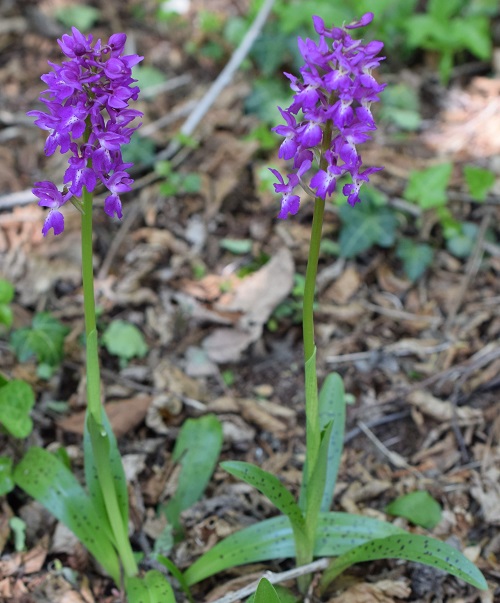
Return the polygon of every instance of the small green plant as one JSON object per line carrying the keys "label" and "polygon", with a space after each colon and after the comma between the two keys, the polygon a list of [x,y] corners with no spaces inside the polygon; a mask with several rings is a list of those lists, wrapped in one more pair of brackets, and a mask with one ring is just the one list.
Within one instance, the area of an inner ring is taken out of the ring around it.
{"label": "small green plant", "polygon": [[125,367],[131,359],[144,357],[148,351],[148,347],[140,330],[133,324],[118,319],[112,321],[105,330],[102,336],[102,343],[109,353],[119,358],[121,367]]}
{"label": "small green plant", "polygon": [[413,170],[410,174],[407,186],[404,192],[404,198],[415,203],[424,210],[443,207],[447,204],[447,189],[452,172],[453,166],[450,162],[446,162],[421,170]]}
{"label": "small green plant", "polygon": [[439,71],[442,81],[446,84],[450,78],[456,55],[461,52],[467,51],[483,61],[489,59],[492,51],[490,25],[488,17],[476,10],[472,14],[466,10],[469,4],[468,0],[428,0],[426,13],[413,15],[409,17],[406,23],[407,43],[411,49],[421,48],[438,53],[439,57]]}
{"label": "small green plant", "polygon": [[397,257],[402,260],[405,274],[410,280],[414,281],[418,280],[432,263],[434,256],[434,251],[432,247],[426,243],[418,243],[409,238],[401,238],[398,242],[396,252]]}
{"label": "small green plant", "polygon": [[174,172],[171,162],[167,161],[160,161],[155,164],[155,173],[167,179],[160,184],[160,192],[166,196],[171,196],[181,194],[189,194],[198,193],[201,188],[201,179],[199,175],[191,172],[187,173]]}
{"label": "small green plant", "polygon": [[472,199],[478,202],[484,202],[488,193],[495,182],[495,174],[490,170],[472,165],[466,165],[464,168],[464,177]]}
{"label": "small green plant", "polygon": [[432,530],[441,521],[442,511],[440,504],[425,490],[413,492],[399,497],[386,506],[385,510],[388,514],[405,518],[414,524]]}
{"label": "small green plant", "polygon": [[15,485],[12,476],[13,465],[13,461],[11,457],[4,456],[0,456],[0,497],[5,495],[12,491]]}
{"label": "small green plant", "polygon": [[345,204],[340,207],[339,215],[342,225],[339,241],[341,257],[351,258],[375,245],[383,247],[391,247],[395,241],[398,223],[397,216],[393,209],[386,205],[386,199],[372,188],[364,187],[362,194],[362,202],[351,208]]}
{"label": "small green plant", "polygon": [[[353,55],[345,47],[342,72],[348,71],[349,58],[356,59],[356,67],[343,84],[338,84],[327,43],[321,50],[311,42],[300,44],[306,65],[301,69],[302,80],[291,77],[295,96],[291,106],[281,112],[286,124],[275,129],[284,138],[279,156],[294,161],[294,168],[285,177],[277,170],[271,169],[277,180],[275,191],[281,194],[281,219],[298,213],[301,199],[293,190],[301,184],[310,190],[316,189],[309,251],[303,291],[303,330],[305,386],[306,450],[300,493],[297,499],[275,475],[247,462],[225,461],[221,466],[232,475],[253,486],[266,496],[281,514],[236,532],[210,549],[184,572],[184,582],[189,585],[237,564],[294,556],[298,565],[305,566],[317,556],[330,556],[334,559],[321,577],[320,588],[324,592],[334,579],[353,564],[376,559],[399,558],[423,563],[446,571],[481,589],[487,586],[483,575],[469,560],[453,547],[435,539],[412,534],[388,522],[366,517],[330,511],[344,442],[346,402],[342,380],[336,372],[328,375],[318,391],[314,321],[314,299],[326,199],[334,193],[339,175],[349,173],[352,180],[341,189],[352,207],[344,207],[356,217],[343,215],[344,229],[351,227],[348,237],[341,232],[340,252],[350,257],[374,244],[389,246],[394,242],[397,223],[394,213],[379,200],[368,197],[360,198],[360,186],[376,168],[368,168],[361,172],[361,158],[351,145],[345,144],[345,137],[374,129],[373,118],[360,110],[347,124],[342,115],[342,103],[336,101],[344,85],[350,90],[365,57]],[[359,21],[340,28],[327,29],[322,19],[314,17],[316,33],[335,39],[337,51],[346,41],[352,49],[349,30],[369,24],[374,16],[368,12]],[[270,584],[262,580],[254,600],[276,603],[278,596]],[[304,595],[310,587],[310,577],[305,575],[298,578],[299,588]],[[315,89],[312,93],[306,83],[313,80],[321,94]],[[374,55],[369,59],[378,65]],[[330,80],[328,76],[332,71],[335,77]],[[366,49],[362,42],[357,49]]]}
{"label": "small green plant", "polygon": [[25,438],[31,433],[33,426],[30,412],[34,405],[34,394],[32,388],[24,381],[17,379],[8,381],[1,376],[0,385],[0,426],[4,428],[10,435],[16,438]]}
{"label": "small green plant", "polygon": [[36,313],[31,326],[15,330],[11,335],[10,342],[20,362],[25,362],[34,358],[37,363],[37,372],[40,377],[49,377],[61,362],[64,354],[64,341],[69,329],[48,312]]}
{"label": "small green plant", "polygon": [[3,325],[7,328],[11,328],[13,321],[13,312],[10,304],[13,300],[15,291],[13,286],[9,281],[0,278],[0,326]]}
{"label": "small green plant", "polygon": [[80,4],[76,4],[72,6],[66,6],[56,11],[56,17],[62,24],[68,28],[73,26],[83,31],[87,31],[94,26],[101,16],[100,10],[91,6]]}
{"label": "small green plant", "polygon": [[215,468],[221,450],[223,438],[221,423],[214,415],[207,415],[196,419],[189,419],[184,423],[176,441],[172,456],[172,461],[181,465],[181,471],[178,478],[176,491],[165,505],[159,509],[164,513],[178,538],[182,535],[182,527],[180,519],[181,513],[195,503],[202,495]]}

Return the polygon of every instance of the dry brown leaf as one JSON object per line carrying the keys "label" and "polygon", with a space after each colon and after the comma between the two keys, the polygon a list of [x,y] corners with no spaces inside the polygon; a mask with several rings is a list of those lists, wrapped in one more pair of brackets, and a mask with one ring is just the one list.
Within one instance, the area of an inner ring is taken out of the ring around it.
{"label": "dry brown leaf", "polygon": [[471,495],[480,503],[485,520],[488,524],[495,525],[500,525],[500,467],[492,466],[483,473],[480,478],[476,478],[476,485],[471,488]]}
{"label": "dry brown leaf", "polygon": [[276,435],[283,435],[288,428],[287,424],[283,421],[274,417],[273,415],[268,412],[260,402],[250,399],[238,399],[237,401],[243,418],[251,424],[257,426],[260,430],[264,430],[275,434]]}
{"label": "dry brown leaf", "polygon": [[262,325],[266,323],[276,306],[285,299],[293,287],[294,265],[293,257],[287,248],[282,248],[274,254],[270,261],[258,270],[241,280],[233,290],[225,303],[220,302],[216,306],[218,310],[233,312],[242,312],[243,316],[239,322],[239,327],[248,328],[256,324]]}
{"label": "dry brown leaf", "polygon": [[260,337],[262,330],[261,326],[257,326],[249,331],[237,329],[221,328],[216,329],[203,341],[202,345],[211,360],[217,363],[236,362],[240,360],[243,353],[248,347]]}
{"label": "dry brown leaf", "polygon": [[357,270],[352,266],[348,266],[340,276],[325,292],[325,296],[338,304],[345,305],[358,290],[362,282],[361,278]]}
{"label": "dry brown leaf", "polygon": [[[121,437],[131,431],[143,421],[152,400],[151,396],[143,395],[139,395],[134,398],[106,403],[104,406],[112,427],[114,433],[117,438]],[[81,411],[70,416],[58,422],[59,427],[66,431],[82,435],[84,430],[85,411]]]}
{"label": "dry brown leaf", "polygon": [[6,557],[0,560],[0,576],[5,577],[11,576],[19,572],[25,574],[31,574],[40,571],[45,561],[48,551],[48,535],[41,540],[39,544],[29,551],[16,553],[9,557]]}
{"label": "dry brown leaf", "polygon": [[467,406],[458,406],[454,409],[452,404],[438,399],[428,392],[423,390],[417,390],[409,393],[407,397],[408,401],[422,412],[440,422],[451,421],[455,414],[459,424],[464,425],[483,423],[484,419],[481,409],[474,409]]}
{"label": "dry brown leaf", "polygon": [[365,583],[353,585],[340,595],[328,600],[328,603],[395,603],[395,599],[407,599],[411,594],[411,589],[405,581],[383,580],[373,584]]}

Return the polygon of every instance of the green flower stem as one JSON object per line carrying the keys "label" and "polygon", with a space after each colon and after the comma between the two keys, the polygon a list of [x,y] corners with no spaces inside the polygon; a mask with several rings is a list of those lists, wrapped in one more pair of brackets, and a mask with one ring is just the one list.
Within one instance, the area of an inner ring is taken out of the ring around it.
{"label": "green flower stem", "polygon": [[[325,206],[325,201],[319,197],[315,197],[309,252],[306,271],[303,304],[303,335],[305,374],[306,434],[306,459],[303,474],[301,497],[304,501],[322,498],[325,485],[311,479],[318,460],[321,438],[321,433],[319,417],[319,406],[316,365],[316,352],[314,330],[314,302]],[[305,502],[306,546],[296,546],[297,565],[304,565],[310,563],[313,559],[316,529],[318,519]],[[319,165],[320,169],[327,170],[327,163],[323,155],[328,149],[331,138],[332,124],[330,120],[326,125],[324,133]],[[306,575],[298,579],[300,590],[305,594],[310,582],[310,576]],[[318,489],[317,493],[308,491],[314,484]]]}
{"label": "green flower stem", "polygon": [[87,393],[87,408],[96,423],[101,425],[101,409],[100,372],[98,358],[98,349],[95,307],[93,264],[92,215],[93,195],[83,187],[83,209],[81,226],[82,232],[82,272],[86,337],[86,363],[87,373],[86,377]]}
{"label": "green flower stem", "polygon": [[97,471],[99,483],[116,546],[126,576],[133,576],[137,574],[138,570],[128,536],[126,524],[122,520],[109,460],[109,444],[102,420],[103,407],[101,403],[100,376],[95,308],[93,262],[92,218],[93,196],[84,186],[83,190],[82,237],[82,271],[86,336],[87,394],[87,419]]}

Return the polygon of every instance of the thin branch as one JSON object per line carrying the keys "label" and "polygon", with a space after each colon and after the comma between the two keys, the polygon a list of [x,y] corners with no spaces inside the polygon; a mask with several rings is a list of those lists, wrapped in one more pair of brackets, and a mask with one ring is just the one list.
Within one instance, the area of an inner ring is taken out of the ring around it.
{"label": "thin branch", "polygon": [[[247,55],[258,36],[271,10],[275,0],[266,0],[263,4],[253,23],[239,46],[233,54],[230,60],[216,79],[184,123],[180,130],[180,135],[189,136],[193,133],[197,126],[224,89],[231,81],[234,75]],[[177,151],[181,147],[181,143],[177,140],[173,140],[165,149],[156,156],[156,160],[161,160],[170,159]]]}
{"label": "thin branch", "polygon": [[[265,572],[262,577],[268,579],[271,584],[276,584],[294,579],[300,576],[316,572],[327,568],[331,559],[323,558],[310,563],[287,571],[278,573],[270,572]],[[210,603],[233,603],[254,593],[258,586],[260,579],[259,579],[242,588],[237,591],[231,592],[216,600]]]}

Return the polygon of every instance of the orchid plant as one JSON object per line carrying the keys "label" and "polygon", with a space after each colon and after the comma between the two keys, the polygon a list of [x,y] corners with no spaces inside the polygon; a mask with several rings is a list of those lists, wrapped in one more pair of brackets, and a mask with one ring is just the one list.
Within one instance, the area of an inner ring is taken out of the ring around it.
{"label": "orchid plant", "polygon": [[[293,170],[285,178],[278,170],[270,169],[279,182],[273,186],[281,196],[280,218],[284,219],[299,212],[300,198],[296,191],[299,186],[313,197],[314,208],[303,303],[303,335],[305,378],[306,456],[298,502],[277,477],[250,463],[228,461],[221,464],[228,472],[254,486],[270,500],[282,514],[239,531],[219,543],[196,561],[184,574],[185,582],[190,585],[214,573],[238,564],[294,556],[299,565],[307,565],[317,556],[334,557],[319,583],[322,591],[342,572],[354,563],[376,559],[397,558],[420,562],[446,571],[481,589],[487,588],[482,573],[456,549],[436,539],[410,533],[392,524],[368,517],[330,511],[343,445],[345,422],[345,403],[343,386],[340,376],[334,373],[327,376],[318,394],[313,306],[325,204],[335,191],[339,178],[348,174],[351,181],[343,186],[342,192],[350,206],[360,202],[360,188],[379,167],[363,168],[361,156],[355,146],[368,140],[376,127],[370,107],[384,87],[371,74],[383,58],[378,55],[384,45],[378,41],[365,43],[352,37],[353,31],[370,24],[373,13],[365,13],[360,20],[340,27],[327,28],[319,16],[312,17],[319,41],[298,39],[298,44],[304,63],[299,77],[285,72],[294,95],[291,105],[285,110],[279,108],[285,123],[273,129],[284,138],[279,150],[279,158],[292,161]],[[304,594],[310,586],[310,575],[299,577],[299,587]],[[274,601],[276,593],[270,594],[263,601]]]}
{"label": "orchid plant", "polygon": [[144,57],[123,54],[126,38],[124,33],[113,34],[105,45],[73,28],[72,35],[64,35],[57,41],[68,60],[59,65],[50,63],[53,71],[41,77],[48,87],[40,97],[48,111],[29,111],[39,127],[49,132],[45,145],[45,155],[51,155],[59,148],[62,154],[70,152],[62,192],[52,181],[35,182],[33,192],[39,199],[39,206],[50,208],[42,229],[44,237],[52,230],[56,236],[64,231],[64,216],[60,210],[69,200],[81,213],[83,291],[86,341],[86,381],[87,403],[84,439],[84,453],[87,494],[72,473],[61,460],[44,449],[32,446],[17,466],[14,475],[16,484],[40,502],[73,531],[117,584],[123,586],[131,603],[138,601],[164,602],[175,601],[171,585],[159,571],[151,570],[142,578],[138,577],[138,566],[129,538],[129,521],[127,484],[117,444],[102,404],[94,292],[92,224],[93,192],[100,182],[109,192],[104,203],[104,211],[110,216],[122,217],[120,194],[131,190],[132,180],[126,171],[132,164],[123,162],[121,150],[138,126],[131,123],[142,115],[140,111],[129,108],[129,102],[138,98],[139,88],[135,85],[130,69]]}
{"label": "orchid plant", "polygon": [[[227,461],[221,465],[230,473],[252,485],[266,495],[282,514],[234,533],[213,547],[182,573],[166,559],[162,560],[187,593],[192,585],[220,571],[240,564],[293,556],[304,566],[320,555],[335,558],[321,579],[322,590],[352,563],[390,557],[419,561],[445,570],[479,588],[486,588],[486,582],[478,569],[454,548],[432,538],[411,534],[391,524],[368,517],[330,511],[342,451],[345,422],[345,404],[342,380],[337,374],[329,374],[318,393],[313,305],[325,203],[330,199],[341,176],[349,175],[351,181],[341,189],[351,206],[359,202],[360,187],[378,167],[364,168],[356,145],[365,142],[376,127],[370,107],[384,87],[371,73],[380,63],[381,42],[364,43],[351,37],[354,31],[371,23],[374,14],[366,13],[359,21],[328,29],[320,17],[313,17],[319,41],[298,39],[304,64],[298,77],[287,73],[294,95],[291,106],[280,111],[285,123],[274,130],[284,138],[278,157],[293,161],[293,170],[284,178],[278,170],[271,170],[278,180],[274,190],[282,195],[280,219],[299,212],[298,185],[314,197],[314,210],[303,306],[306,426],[306,459],[298,502],[277,477],[249,463]],[[109,191],[103,207],[108,216],[122,217],[120,194],[131,190],[132,181],[127,171],[132,165],[123,161],[121,149],[135,131],[140,112],[128,106],[140,94],[130,71],[143,57],[124,54],[125,34],[113,34],[105,45],[73,28],[72,35],[64,35],[58,43],[69,61],[51,65],[53,70],[42,78],[49,88],[40,97],[48,111],[30,111],[38,126],[48,131],[45,154],[70,153],[62,191],[52,181],[37,182],[33,188],[41,206],[49,209],[42,232],[58,235],[65,229],[61,207],[69,201],[81,212],[83,290],[86,338],[87,404],[84,439],[85,476],[88,495],[64,463],[44,449],[31,447],[16,468],[14,476],[16,484],[40,502],[72,530],[112,578],[124,588],[131,603],[142,601],[169,603],[175,600],[171,585],[161,573],[152,569],[141,578],[130,542],[127,486],[117,443],[102,405],[95,309],[92,257],[92,225],[93,193],[100,183]],[[263,583],[258,601],[276,600]],[[299,578],[299,587],[304,594],[311,584],[306,573]]]}

